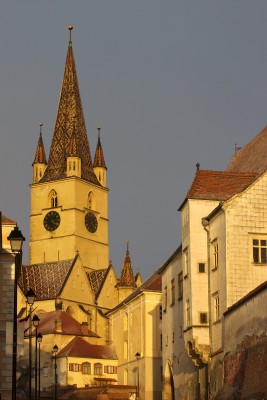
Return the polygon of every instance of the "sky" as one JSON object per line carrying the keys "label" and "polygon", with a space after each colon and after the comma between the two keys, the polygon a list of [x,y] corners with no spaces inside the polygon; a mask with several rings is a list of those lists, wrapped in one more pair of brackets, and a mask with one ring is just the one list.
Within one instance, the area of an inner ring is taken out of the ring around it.
{"label": "sky", "polygon": [[30,196],[29,186],[32,180],[32,165],[39,135],[39,123],[43,123],[43,140],[48,158],[53,133],[63,75],[69,35],[67,26],[73,24],[72,41],[90,147],[93,156],[97,140],[97,126],[102,126],[101,139],[108,168],[110,257],[117,273],[121,272],[128,240],[134,273],[139,269],[144,280],[167,260],[180,244],[181,238],[180,214],[177,210],[183,201],[194,177],[198,162],[201,169],[224,170],[234,153],[236,145],[242,147],[267,125],[267,37],[266,32],[267,0],[164,0],[46,0],[2,0],[0,18],[0,164],[1,210],[4,215],[16,221],[26,239],[23,262],[28,263]]}

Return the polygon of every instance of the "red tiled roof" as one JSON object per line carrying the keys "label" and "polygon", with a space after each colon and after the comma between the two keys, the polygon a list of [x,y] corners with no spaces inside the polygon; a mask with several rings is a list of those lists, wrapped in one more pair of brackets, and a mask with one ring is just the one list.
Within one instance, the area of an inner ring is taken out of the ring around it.
{"label": "red tiled roof", "polygon": [[256,179],[257,175],[256,173],[246,173],[230,172],[220,171],[198,170],[196,174],[190,189],[187,194],[186,199],[201,199],[216,200],[223,201],[228,199],[238,193],[242,192],[246,188]]}
{"label": "red tiled roof", "polygon": [[14,221],[6,217],[2,214],[2,224],[16,224],[16,221]]}
{"label": "red tiled roof", "polygon": [[267,170],[267,156],[266,158],[267,150],[267,126],[247,144],[236,152],[230,161],[227,168],[227,172],[255,172],[258,174],[260,174]]}
{"label": "red tiled roof", "polygon": [[38,327],[38,332],[45,334],[54,334],[75,335],[89,337],[100,337],[93,332],[89,330],[86,334],[82,331],[81,324],[65,311],[58,310],[50,312],[38,314],[40,321]]}
{"label": "red tiled roof", "polygon": [[89,343],[80,337],[76,337],[70,341],[63,349],[58,352],[58,357],[74,357],[93,358],[102,359],[117,360],[117,356],[115,350],[113,346],[101,345],[93,345]]}
{"label": "red tiled roof", "polygon": [[22,272],[19,279],[19,284],[21,287],[23,292],[26,293],[30,288],[34,291],[36,296],[36,300],[42,300],[53,299],[59,296],[64,286],[68,276],[74,265],[77,258],[77,254],[74,259],[60,261],[40,264],[36,264],[27,266],[22,266]]}

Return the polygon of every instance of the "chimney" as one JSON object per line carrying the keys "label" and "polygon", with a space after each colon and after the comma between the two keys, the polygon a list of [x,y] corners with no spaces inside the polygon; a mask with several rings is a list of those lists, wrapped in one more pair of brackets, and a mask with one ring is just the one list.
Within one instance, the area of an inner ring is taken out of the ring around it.
{"label": "chimney", "polygon": [[82,322],[81,327],[81,331],[83,335],[88,335],[88,322]]}
{"label": "chimney", "polygon": [[55,320],[55,331],[58,332],[62,332],[62,322],[60,318],[56,319]]}

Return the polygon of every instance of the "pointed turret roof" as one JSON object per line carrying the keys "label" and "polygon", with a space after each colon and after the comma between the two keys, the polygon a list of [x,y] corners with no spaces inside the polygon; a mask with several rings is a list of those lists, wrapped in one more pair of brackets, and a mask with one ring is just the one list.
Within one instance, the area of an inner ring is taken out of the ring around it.
{"label": "pointed turret roof", "polygon": [[77,151],[77,156],[81,158],[82,169],[81,178],[97,185],[100,185],[94,173],[85,123],[79,89],[71,38],[71,32],[73,27],[69,25],[70,37],[66,60],[63,80],[57,115],[47,168],[44,175],[40,181],[42,182],[61,179],[66,177],[66,158],[70,153],[73,142],[73,133],[75,124],[75,131]]}
{"label": "pointed turret roof", "polygon": [[42,132],[41,127],[42,129],[42,124],[40,124],[40,133],[38,142],[35,157],[32,165],[37,164],[47,164],[46,156],[45,151],[45,150],[42,138]]}
{"label": "pointed turret roof", "polygon": [[134,276],[132,268],[130,255],[129,251],[128,242],[127,243],[127,248],[124,263],[121,274],[120,278],[116,286],[119,287],[123,286],[124,287],[131,287],[135,288],[137,287]]}
{"label": "pointed turret roof", "polygon": [[94,162],[93,167],[101,167],[107,169],[105,162],[104,155],[101,143],[100,136],[101,127],[97,127],[98,131],[98,140],[97,144],[94,158]]}

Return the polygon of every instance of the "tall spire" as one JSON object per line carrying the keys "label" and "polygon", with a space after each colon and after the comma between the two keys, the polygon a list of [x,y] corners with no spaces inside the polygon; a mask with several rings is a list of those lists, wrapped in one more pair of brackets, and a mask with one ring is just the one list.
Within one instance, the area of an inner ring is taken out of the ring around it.
{"label": "tall spire", "polygon": [[73,27],[69,26],[70,35],[66,60],[63,80],[57,115],[47,168],[41,182],[61,179],[66,177],[66,159],[71,150],[70,148],[73,144],[72,140],[75,129],[75,138],[77,146],[78,156],[81,160],[82,169],[81,174],[82,179],[86,180],[95,184],[100,185],[94,173],[85,123],[79,89],[72,45],[71,34]]}
{"label": "tall spire", "polygon": [[97,128],[98,132],[98,140],[95,153],[93,167],[98,167],[107,169],[105,162],[104,155],[101,143],[100,136],[101,127],[98,126]]}
{"label": "tall spire", "polygon": [[129,250],[129,242],[127,242],[127,248],[124,263],[121,274],[120,278],[116,286],[123,287],[128,287],[135,288],[137,287],[134,276],[132,268],[130,255]]}
{"label": "tall spire", "polygon": [[46,156],[45,151],[45,150],[42,138],[42,128],[43,124],[40,124],[40,133],[38,142],[35,157],[32,165],[37,164],[47,164]]}

